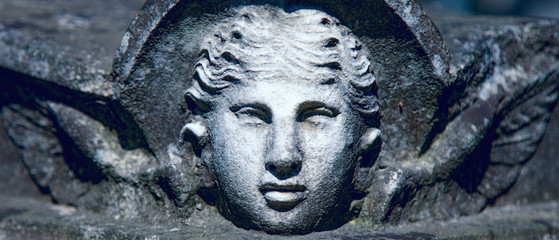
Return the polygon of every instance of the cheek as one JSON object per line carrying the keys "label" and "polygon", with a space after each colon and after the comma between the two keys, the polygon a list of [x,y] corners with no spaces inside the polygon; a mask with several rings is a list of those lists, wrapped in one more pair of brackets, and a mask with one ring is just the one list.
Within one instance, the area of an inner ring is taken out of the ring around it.
{"label": "cheek", "polygon": [[214,115],[208,117],[213,120],[208,124],[212,149],[211,165],[213,166],[215,174],[220,182],[225,181],[235,181],[235,178],[252,178],[257,177],[264,168],[263,157],[265,136],[263,131],[251,131],[243,128],[239,123],[235,115],[227,111],[215,111]]}
{"label": "cheek", "polygon": [[338,175],[343,175],[352,168],[353,150],[352,144],[354,141],[354,129],[347,126],[347,121],[341,121],[346,119],[342,119],[321,129],[310,129],[300,128],[301,144],[308,170],[313,172],[317,175],[333,174]]}

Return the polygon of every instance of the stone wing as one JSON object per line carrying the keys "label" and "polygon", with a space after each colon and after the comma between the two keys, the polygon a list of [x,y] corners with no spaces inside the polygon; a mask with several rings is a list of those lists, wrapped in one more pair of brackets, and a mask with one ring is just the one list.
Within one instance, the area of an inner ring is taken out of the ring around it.
{"label": "stone wing", "polygon": [[[536,172],[532,163],[537,160],[540,167],[556,159],[551,155],[535,155],[540,148],[557,101],[557,90],[559,83],[557,53],[555,49],[559,44],[556,34],[557,28],[543,20],[540,25],[519,22],[511,22],[506,19],[493,20],[492,25],[488,26],[483,18],[472,21],[462,29],[457,27],[460,18],[447,17],[436,20],[444,37],[453,41],[447,41],[452,57],[450,64],[450,79],[438,98],[438,108],[431,120],[432,127],[414,147],[419,150],[411,154],[398,154],[399,148],[384,147],[374,173],[373,182],[361,213],[379,216],[377,222],[397,222],[403,219],[418,220],[430,218],[441,219],[476,213],[493,204],[502,202],[501,198],[513,201],[522,193],[509,193],[523,172]],[[416,120],[402,114],[401,122],[410,125]],[[466,35],[467,31],[479,32],[478,36]],[[540,33],[542,37],[536,41],[530,37]],[[509,24],[517,24],[523,27],[511,28]],[[402,112],[407,111],[404,98]],[[385,133],[385,125],[381,125],[381,130]],[[532,199],[544,199],[541,195]],[[386,135],[386,140],[395,137]],[[406,137],[404,133],[396,137]]]}
{"label": "stone wing", "polygon": [[502,111],[496,114],[492,124],[485,136],[455,171],[454,178],[461,186],[469,192],[478,192],[492,202],[511,187],[516,181],[523,166],[533,157],[545,134],[551,116],[557,102],[559,73],[555,71],[544,78],[535,86],[522,92],[515,100],[504,106]]}

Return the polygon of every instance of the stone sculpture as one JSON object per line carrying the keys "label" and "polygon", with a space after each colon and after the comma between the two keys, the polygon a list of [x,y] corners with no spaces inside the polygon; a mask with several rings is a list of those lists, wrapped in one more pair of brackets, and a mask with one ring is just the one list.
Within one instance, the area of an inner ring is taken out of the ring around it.
{"label": "stone sculpture", "polygon": [[316,10],[301,10],[288,14],[279,8],[250,6],[239,9],[229,22],[220,24],[203,45],[196,63],[193,86],[188,90],[186,98],[196,106],[194,120],[183,128],[182,135],[196,146],[206,165],[215,179],[224,200],[221,212],[240,226],[260,229],[274,233],[298,233],[330,228],[347,214],[354,183],[360,165],[369,166],[377,159],[366,159],[361,156],[378,156],[380,137],[375,78],[369,71],[370,64],[362,44],[336,19]]}
{"label": "stone sculpture", "polygon": [[[509,205],[518,201],[531,202],[559,200],[553,177],[537,178],[530,175],[538,171],[551,173],[558,168],[553,145],[557,137],[545,132],[558,130],[556,106],[559,86],[559,23],[555,20],[474,19],[467,23],[449,16],[436,19],[442,34],[414,0],[320,1],[207,1],[200,5],[197,1],[147,1],[127,30],[111,67],[106,55],[83,59],[80,54],[46,38],[50,51],[31,48],[38,44],[15,31],[0,34],[0,83],[7,88],[0,93],[3,127],[21,155],[11,162],[21,162],[29,173],[31,184],[57,204],[74,206],[80,211],[99,213],[121,221],[137,221],[164,226],[222,226],[229,221],[239,228],[260,230],[272,234],[299,234],[338,229],[351,220],[368,231],[387,225],[426,220],[442,220],[479,213],[485,209]],[[17,216],[1,229],[19,229]],[[92,35],[104,32],[93,28]],[[97,43],[105,44],[105,34]]]}

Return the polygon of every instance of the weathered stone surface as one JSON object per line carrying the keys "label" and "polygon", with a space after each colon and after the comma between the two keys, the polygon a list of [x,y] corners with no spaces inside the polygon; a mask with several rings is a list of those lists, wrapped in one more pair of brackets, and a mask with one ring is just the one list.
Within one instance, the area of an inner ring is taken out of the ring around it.
{"label": "weathered stone surface", "polygon": [[556,108],[551,117],[546,133],[542,142],[532,159],[524,165],[517,180],[507,193],[497,199],[495,206],[516,205],[520,205],[532,202],[542,202],[554,199],[558,199],[559,191],[559,186],[550,183],[556,183],[559,181],[558,176],[559,169],[556,163],[558,154],[556,146],[557,141],[553,139],[559,134],[559,127],[557,123],[559,116],[559,110]]}
{"label": "weathered stone surface", "polygon": [[[3,218],[0,237],[40,236],[41,229],[56,229],[51,235],[66,238],[148,238],[219,237],[228,236],[268,238],[264,233],[239,229],[224,219],[222,215],[240,227],[259,228],[249,224],[255,217],[241,217],[226,207],[235,200],[223,201],[219,171],[225,171],[205,159],[205,145],[222,144],[212,153],[238,159],[240,151],[228,151],[232,139],[250,134],[220,134],[211,129],[224,123],[219,119],[235,109],[228,107],[211,118],[196,111],[196,99],[184,99],[184,93],[191,87],[199,53],[217,26],[235,16],[239,6],[268,4],[268,9],[277,8],[288,13],[304,8],[319,9],[313,16],[327,14],[351,31],[362,44],[376,82],[375,91],[379,107],[380,123],[373,126],[382,132],[382,142],[358,130],[348,138],[364,135],[357,146],[379,150],[364,154],[352,180],[343,185],[352,190],[350,212],[333,214],[340,218],[317,228],[266,230],[275,233],[304,233],[343,226],[336,230],[305,235],[310,238],[364,238],[449,237],[480,238],[520,236],[556,237],[558,189],[556,185],[557,100],[559,81],[559,21],[550,19],[454,16],[433,16],[437,28],[414,1],[392,0],[380,1],[148,1],[128,29],[124,30],[142,2],[126,1],[115,4],[99,1],[88,4],[58,0],[47,3],[26,0],[0,2],[0,34],[0,104],[5,135],[0,140],[10,139],[13,143],[1,146],[6,153],[0,163],[17,172],[0,171],[0,177],[11,179],[0,186],[2,194],[17,194],[39,198],[47,196],[57,205],[38,203],[42,208],[27,211],[12,198],[0,214]],[[257,143],[237,141],[234,148],[255,152]],[[237,90],[224,97],[249,96],[250,90]],[[326,153],[336,147],[328,142],[312,149],[324,148]],[[289,91],[282,89],[285,96],[303,90],[306,85]],[[206,136],[204,121],[214,122]],[[64,214],[51,217],[51,208]],[[548,202],[541,205],[523,206],[535,202]],[[277,36],[293,30],[285,27]],[[113,61],[113,55],[121,38],[121,44]],[[297,176],[298,170],[283,175]],[[243,188],[244,193],[260,196]],[[482,212],[479,216],[461,217]],[[331,47],[339,42],[326,42]]]}
{"label": "weathered stone surface", "polygon": [[356,223],[351,223],[333,231],[317,232],[302,236],[287,236],[269,235],[256,231],[249,231],[237,228],[228,222],[221,222],[203,226],[167,225],[154,225],[111,218],[106,216],[84,212],[69,206],[56,205],[31,199],[0,196],[0,200],[4,203],[0,208],[0,220],[2,220],[0,235],[3,239],[153,239],[332,239],[511,239],[554,239],[559,228],[559,205],[556,201],[542,204],[526,205],[522,207],[508,207],[497,209],[491,209],[477,216],[462,217],[451,221],[430,221],[419,223],[396,226],[389,225],[372,229],[367,225]]}
{"label": "weathered stone surface", "polygon": [[8,0],[1,3],[0,8],[3,14],[0,18],[0,28],[3,32],[0,36],[0,53],[2,57],[0,64],[5,68],[23,73],[27,75],[61,85],[72,89],[107,97],[113,94],[111,84],[106,81],[111,71],[111,66],[115,51],[126,28],[144,1],[131,0],[115,2],[103,1],[81,2],[77,1],[59,0],[45,2],[37,1],[14,1]]}
{"label": "weathered stone surface", "polygon": [[15,147],[7,135],[0,118],[0,151],[2,154],[2,166],[0,169],[1,173],[0,176],[4,176],[3,180],[3,184],[0,184],[0,192],[4,194],[18,196],[27,196],[41,198],[42,194],[38,191],[37,187],[33,182],[25,166],[21,160],[21,153],[18,148]]}
{"label": "weathered stone surface", "polygon": [[[553,134],[548,134],[544,143],[540,145],[557,98],[558,68],[556,47],[559,43],[558,35],[552,33],[557,31],[556,21],[544,19],[518,19],[504,18],[439,16],[435,19],[448,44],[452,57],[450,72],[456,79],[448,89],[451,93],[444,94],[442,100],[447,102],[448,108],[444,114],[449,120],[470,114],[470,119],[491,116],[488,111],[493,112],[493,118],[488,118],[489,122],[475,126],[487,126],[488,131],[481,135],[484,139],[479,142],[473,141],[475,148],[454,171],[447,171],[454,165],[440,165],[439,171],[451,173],[448,177],[444,173],[435,185],[442,185],[446,177],[450,188],[442,192],[450,192],[455,204],[448,204],[446,210],[453,213],[452,206],[462,209],[471,203],[461,214],[469,214],[483,208],[487,203],[500,202],[499,198],[514,199],[514,194],[508,191],[515,184],[524,185],[528,179],[517,182],[519,171],[534,171],[530,161],[545,162],[551,166],[555,166],[557,157],[552,154],[543,156],[537,152],[546,151],[544,146],[553,142]],[[546,186],[534,184],[531,192],[542,192],[554,191]],[[491,101],[499,99],[496,103],[476,106],[484,97]],[[424,205],[419,204],[418,212],[427,212]],[[479,95],[475,95],[467,97],[468,92],[479,91]],[[452,148],[440,148],[449,155]],[[469,196],[465,202],[463,196],[464,190]],[[468,143],[460,142],[461,147],[467,147]],[[422,191],[432,191],[432,187],[427,187]],[[417,215],[419,220],[429,215]],[[535,40],[535,34],[542,37]],[[544,195],[532,199],[538,198],[544,200]],[[446,129],[453,125],[451,121]],[[438,138],[445,137],[444,132]],[[464,92],[456,91],[463,88]],[[423,156],[430,156],[428,152]],[[533,159],[535,153],[538,157]]]}

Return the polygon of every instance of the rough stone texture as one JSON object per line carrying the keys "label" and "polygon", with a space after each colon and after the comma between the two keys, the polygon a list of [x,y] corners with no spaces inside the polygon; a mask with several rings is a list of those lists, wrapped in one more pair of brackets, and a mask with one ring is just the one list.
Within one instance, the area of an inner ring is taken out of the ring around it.
{"label": "rough stone texture", "polygon": [[0,18],[0,28],[3,32],[0,36],[0,52],[2,56],[0,63],[5,68],[16,71],[72,89],[107,97],[113,94],[111,84],[105,81],[111,71],[111,66],[115,51],[126,28],[144,1],[133,1],[135,0],[113,2],[109,1],[98,1],[86,2],[62,0],[48,1],[15,1],[7,0],[0,3],[0,8],[3,14]]}
{"label": "rough stone texture", "polygon": [[227,221],[201,226],[169,225],[153,225],[123,220],[118,220],[105,216],[81,211],[73,207],[52,204],[26,198],[10,197],[1,196],[0,200],[4,203],[0,208],[0,220],[2,220],[0,235],[3,239],[136,239],[388,239],[530,239],[556,239],[559,228],[559,202],[550,202],[542,204],[526,205],[522,207],[509,207],[488,210],[480,215],[459,218],[451,221],[432,221],[396,226],[385,226],[374,229],[357,222],[353,222],[333,231],[317,232],[301,236],[287,236],[269,235],[256,231],[249,231],[237,228]]}
{"label": "rough stone texture", "polygon": [[[531,202],[542,202],[559,198],[559,186],[556,184],[548,184],[559,182],[558,176],[559,168],[556,163],[558,157],[549,157],[552,156],[559,156],[559,150],[556,146],[557,141],[553,138],[559,134],[559,127],[557,123],[559,116],[559,110],[556,108],[551,118],[544,138],[540,147],[530,162],[526,163],[520,172],[517,182],[511,188],[508,193],[497,199],[495,206],[512,205],[519,205]],[[546,186],[539,188],[535,191],[533,186]]]}
{"label": "rough stone texture", "polygon": [[[11,170],[2,175],[9,180],[2,183],[2,194],[25,193],[31,186],[35,194],[42,194],[57,203],[75,205],[97,212],[102,211],[119,218],[148,214],[152,217],[161,212],[157,208],[141,202],[154,196],[148,190],[137,190],[137,181],[122,171],[134,172],[128,165],[118,166],[120,158],[145,159],[137,156],[140,149],[126,154],[121,148],[127,149],[145,145],[145,141],[136,125],[118,103],[112,99],[114,92],[113,85],[109,81],[113,58],[121,38],[143,1],[120,1],[114,4],[108,1],[78,2],[77,1],[3,1],[0,5],[0,56],[0,83],[3,87],[0,93],[0,103],[2,107],[3,127],[17,148],[10,148],[11,142],[3,142],[2,169]],[[29,178],[18,172],[24,169],[13,163],[18,163],[28,171],[34,184],[25,186]],[[102,151],[92,153],[85,150],[91,145],[101,150],[105,148],[113,150],[108,154]],[[107,136],[105,142],[94,138],[98,136]],[[133,168],[142,168],[132,160]],[[77,127],[60,128],[75,123]],[[88,140],[75,142],[74,138]],[[108,160],[116,165],[107,166]],[[101,158],[100,162],[92,161]],[[135,175],[135,179],[142,177]]]}
{"label": "rough stone texture", "polygon": [[[548,171],[538,167],[545,165],[552,169],[556,167],[557,158],[546,145],[555,142],[553,132],[555,122],[551,120],[551,126],[545,136],[546,127],[556,103],[558,77],[557,46],[559,42],[556,21],[545,19],[522,19],[481,17],[469,18],[450,16],[442,16],[435,19],[448,44],[452,57],[450,72],[456,79],[449,89],[454,92],[458,89],[464,89],[466,93],[476,91],[474,86],[481,85],[479,97],[483,99],[486,92],[501,96],[498,104],[489,105],[497,108],[491,126],[497,127],[484,134],[484,138],[450,177],[450,181],[458,184],[460,188],[474,198],[466,201],[456,193],[455,198],[463,203],[470,201],[480,203],[471,205],[461,214],[479,211],[472,206],[484,207],[493,205],[500,206],[517,201],[526,202],[550,200],[549,194],[556,191],[554,186],[535,182],[538,177],[527,178],[525,172]],[[465,114],[469,111],[465,105],[474,102],[467,97],[450,106],[447,113],[450,120],[453,115]],[[529,185],[534,196],[528,200],[517,189]],[[495,89],[487,90],[488,82],[499,86]],[[550,183],[554,182],[554,173],[545,178]],[[448,94],[444,100],[448,102],[457,97]],[[471,116],[484,114],[480,109]],[[475,83],[486,78],[485,83]],[[522,171],[524,178],[517,178]],[[535,34],[543,38],[534,38]],[[466,87],[462,81],[468,82]]]}
{"label": "rough stone texture", "polygon": [[[263,233],[238,229],[222,218],[213,206],[217,200],[215,192],[206,190],[212,180],[188,143],[180,147],[178,135],[192,111],[184,102],[183,95],[189,85],[200,44],[216,23],[231,16],[231,12],[222,10],[244,3],[268,4],[291,11],[303,7],[319,9],[337,18],[366,44],[377,80],[383,142],[379,160],[372,165],[370,177],[356,180],[372,187],[352,207],[357,218],[337,230],[310,234],[304,237],[403,238],[407,237],[440,238],[501,238],[534,236],[540,238],[556,238],[558,189],[556,173],[559,167],[556,151],[558,123],[556,105],[559,80],[559,22],[553,19],[453,16],[434,16],[442,36],[415,2],[404,1],[148,1],[129,28],[125,30],[142,3],[135,1],[77,3],[73,1],[39,1],[21,0],[0,2],[0,106],[2,110],[0,177],[7,180],[0,184],[1,195],[21,195],[27,198],[2,197],[0,238],[38,238],[53,228],[52,237],[69,238],[165,238],[237,236],[267,238]],[[55,205],[36,201],[47,196]],[[113,56],[121,38],[121,43],[113,64]],[[39,208],[27,211],[34,204]],[[428,221],[454,219],[433,223]],[[525,204],[547,202],[540,205]]]}
{"label": "rough stone texture", "polygon": [[4,176],[2,185],[0,183],[0,192],[7,195],[22,196],[22,197],[26,196],[36,198],[41,198],[42,195],[30,176],[27,169],[21,160],[21,152],[13,144],[6,133],[2,123],[0,121],[0,153],[2,153],[2,164],[0,176]]}

